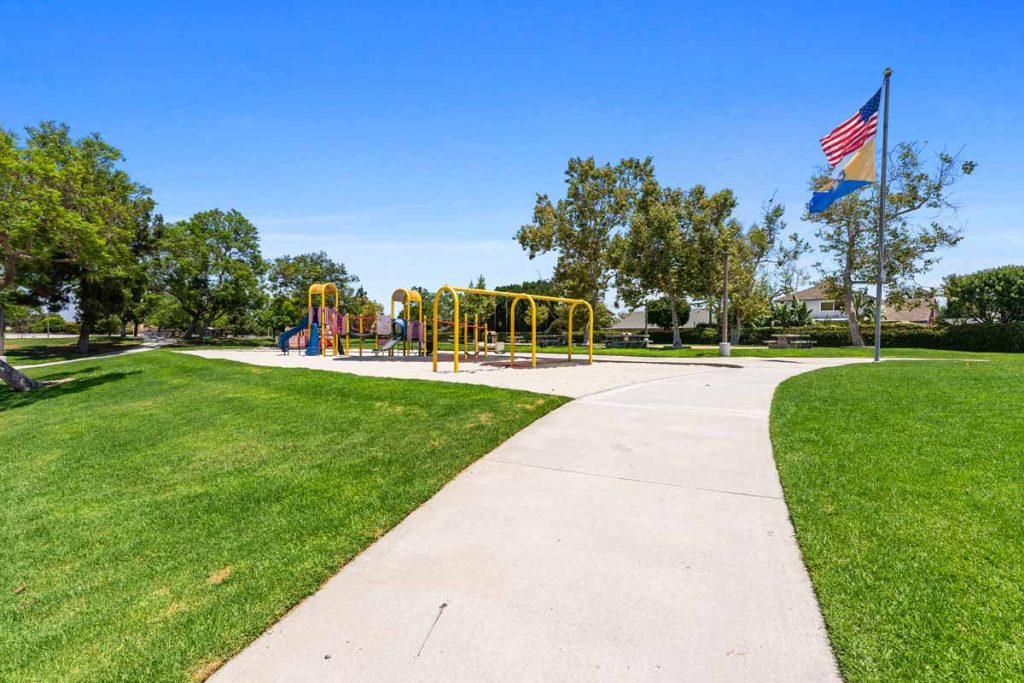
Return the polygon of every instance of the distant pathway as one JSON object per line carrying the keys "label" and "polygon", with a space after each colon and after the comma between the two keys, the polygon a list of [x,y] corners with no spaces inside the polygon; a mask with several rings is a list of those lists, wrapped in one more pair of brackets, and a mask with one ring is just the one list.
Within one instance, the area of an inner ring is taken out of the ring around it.
{"label": "distant pathway", "polygon": [[474,464],[215,674],[214,681],[834,681],[838,674],[808,576],[795,541],[770,448],[767,417],[774,389],[780,381],[807,370],[852,361],[736,359],[743,368],[689,367],[676,376],[645,381],[585,396],[549,414]]}
{"label": "distant pathway", "polygon": [[139,345],[124,349],[106,353],[93,355],[88,355],[78,358],[34,364],[16,366],[12,366],[21,371],[67,364],[113,357],[153,350],[167,346],[170,342],[156,341],[158,342],[146,342]]}

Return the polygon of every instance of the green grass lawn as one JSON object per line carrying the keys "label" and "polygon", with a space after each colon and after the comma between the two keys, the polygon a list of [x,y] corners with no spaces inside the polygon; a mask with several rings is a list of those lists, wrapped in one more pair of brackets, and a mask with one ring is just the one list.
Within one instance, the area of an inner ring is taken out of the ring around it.
{"label": "green grass lawn", "polygon": [[[8,364],[19,366],[30,365],[55,361],[79,359],[84,357],[76,351],[77,338],[67,337],[33,338],[8,338],[4,339]],[[138,338],[103,337],[95,336],[90,338],[90,350],[88,356],[103,354],[126,349],[140,344],[142,340]]]}
{"label": "green grass lawn", "polygon": [[772,439],[787,501],[843,673],[848,681],[962,680],[983,681],[1024,680],[1024,367],[1016,363],[907,362],[832,368],[794,377],[781,385],[773,402],[771,424]]}
{"label": "green grass lawn", "polygon": [[[744,347],[732,347],[732,355],[736,357],[812,357],[835,358],[854,357],[873,358],[873,347],[858,348],[850,347],[818,347],[810,349],[772,349],[762,346],[748,346]],[[888,358],[995,359],[1024,362],[1024,354],[1005,353],[952,351],[912,348],[882,348],[882,358]],[[594,355],[602,355],[663,358],[668,357],[692,358],[697,357],[718,357],[718,347],[702,346],[691,348],[674,349],[670,347],[664,348],[607,349],[595,346]],[[537,352],[552,353],[567,353],[567,346],[540,348]],[[586,353],[586,346],[573,346],[574,358],[577,354]],[[521,347],[517,344],[516,348],[518,354]],[[529,345],[523,347],[529,353]]]}
{"label": "green grass lawn", "polygon": [[262,368],[162,351],[149,352],[33,371],[38,378],[76,377],[74,381],[26,394],[0,391],[0,681],[182,681],[200,678],[252,640],[366,546],[385,533],[471,462],[567,399],[472,385],[367,378],[310,370]]}

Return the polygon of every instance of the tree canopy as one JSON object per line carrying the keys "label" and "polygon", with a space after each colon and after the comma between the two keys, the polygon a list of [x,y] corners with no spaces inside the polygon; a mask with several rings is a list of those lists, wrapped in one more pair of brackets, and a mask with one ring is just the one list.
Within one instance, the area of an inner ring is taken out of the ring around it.
{"label": "tree canopy", "polygon": [[1007,323],[1024,321],[1024,266],[1014,265],[1006,265],[1001,267],[986,269],[963,275],[949,275],[944,280],[944,292],[948,300],[946,315],[951,318],[962,318],[973,322],[992,323]]}
{"label": "tree canopy", "polygon": [[[945,152],[938,153],[930,166],[922,157],[925,147],[922,143],[904,142],[895,147],[888,160],[888,189],[885,222],[885,246],[883,283],[888,289],[886,301],[897,304],[918,293],[914,278],[932,269],[939,260],[938,251],[957,244],[962,238],[962,230],[948,221],[955,216],[956,207],[951,198],[951,188],[957,181],[975,170],[976,163]],[[817,266],[828,290],[842,301],[847,312],[853,346],[864,346],[853,300],[855,283],[877,281],[878,183],[866,190],[843,198],[824,212],[805,215],[805,219],[818,225],[816,232],[820,251],[827,258]],[[819,187],[823,174],[817,174],[811,181],[812,187]]]}
{"label": "tree canopy", "polygon": [[614,236],[627,227],[642,186],[653,177],[654,169],[652,159],[624,159],[614,166],[610,164],[599,165],[592,158],[570,158],[565,174],[566,196],[553,203],[547,194],[537,194],[532,223],[521,226],[515,237],[532,258],[542,253],[555,252],[557,257],[553,278],[555,284],[564,295],[587,300],[598,311],[616,268],[611,243]]}
{"label": "tree canopy", "polygon": [[165,290],[177,303],[189,321],[185,334],[187,339],[197,333],[203,338],[207,327],[220,317],[234,310],[246,311],[252,309],[252,300],[262,297],[261,280],[265,268],[260,249],[257,228],[236,210],[224,211],[215,209],[198,213],[191,218],[167,225],[162,256],[162,279]]}

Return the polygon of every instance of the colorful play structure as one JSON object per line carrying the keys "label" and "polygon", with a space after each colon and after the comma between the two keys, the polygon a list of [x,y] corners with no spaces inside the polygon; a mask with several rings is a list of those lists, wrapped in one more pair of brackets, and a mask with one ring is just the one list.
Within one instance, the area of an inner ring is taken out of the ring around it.
{"label": "colorful play structure", "polygon": [[[481,352],[486,361],[490,350],[499,355],[504,349],[494,333],[474,315],[471,323],[467,313],[460,318],[460,294],[510,299],[508,367],[516,367],[515,312],[520,301],[530,306],[530,367],[537,367],[537,301],[568,305],[568,360],[573,361],[573,321],[576,308],[584,306],[588,319],[584,333],[588,351],[588,362],[593,364],[593,336],[594,316],[592,306],[585,300],[543,295],[488,290],[444,285],[438,289],[433,299],[433,314],[429,321],[424,319],[422,294],[414,289],[397,289],[391,294],[389,315],[356,316],[339,311],[339,292],[336,284],[312,284],[308,291],[307,313],[297,325],[284,331],[278,338],[278,347],[286,354],[291,349],[305,350],[306,355],[363,355],[364,349],[376,355],[432,356],[433,372],[439,371],[439,334],[451,330],[452,336],[453,372],[459,372],[459,360],[479,359]],[[440,319],[438,304],[445,292],[453,297],[453,320]],[[396,317],[396,304],[403,306]]]}
{"label": "colorful play structure", "polygon": [[[394,355],[396,349],[404,355],[425,355],[425,326],[423,321],[422,298],[415,290],[398,289],[392,294],[391,315],[360,316],[343,313],[339,310],[339,293],[335,284],[317,284],[309,286],[307,312],[297,325],[284,331],[278,338],[278,347],[286,354],[291,349],[304,350],[307,356],[330,355],[335,356],[356,354],[362,357],[364,350],[377,355],[383,354]],[[415,320],[396,318],[394,313],[395,303],[403,303],[407,316],[414,304],[418,304],[419,318]]]}

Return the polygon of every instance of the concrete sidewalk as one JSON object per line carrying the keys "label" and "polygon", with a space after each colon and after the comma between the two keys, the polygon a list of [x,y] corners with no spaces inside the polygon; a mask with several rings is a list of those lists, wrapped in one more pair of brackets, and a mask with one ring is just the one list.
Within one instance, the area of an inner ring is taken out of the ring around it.
{"label": "concrete sidewalk", "polygon": [[797,362],[746,361],[742,369],[687,367],[685,374],[618,388],[581,398],[546,416],[473,465],[215,674],[213,681],[816,681],[839,679],[824,627],[791,527],[770,449],[767,420],[771,396],[778,382],[799,372],[843,362],[808,358]]}

